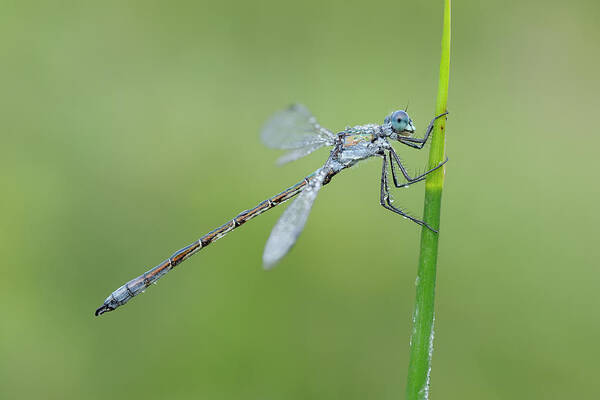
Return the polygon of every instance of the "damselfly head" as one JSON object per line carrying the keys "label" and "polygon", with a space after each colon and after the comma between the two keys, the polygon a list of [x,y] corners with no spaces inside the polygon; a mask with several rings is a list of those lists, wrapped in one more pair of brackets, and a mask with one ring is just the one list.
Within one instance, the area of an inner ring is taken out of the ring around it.
{"label": "damselfly head", "polygon": [[405,110],[397,110],[385,118],[385,124],[390,126],[393,132],[399,135],[404,136],[409,136],[415,132],[415,128],[411,119],[408,115]]}

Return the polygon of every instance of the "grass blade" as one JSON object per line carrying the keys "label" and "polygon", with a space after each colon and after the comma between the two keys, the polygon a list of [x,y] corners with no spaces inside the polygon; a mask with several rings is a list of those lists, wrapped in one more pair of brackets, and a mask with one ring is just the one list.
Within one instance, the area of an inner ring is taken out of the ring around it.
{"label": "grass blade", "polygon": [[[439,234],[434,233],[428,229],[422,228],[421,247],[416,285],[416,299],[413,317],[413,327],[410,344],[410,359],[407,383],[407,399],[411,400],[422,399],[428,399],[431,367],[431,358],[433,350],[434,324],[434,308],[436,269]],[[438,94],[436,104],[436,116],[446,111],[449,79],[451,4],[450,0],[444,0],[444,14]],[[424,221],[435,229],[439,230],[442,189],[444,180],[445,166],[427,176],[426,185],[424,211]],[[440,118],[435,122],[429,157],[429,168],[433,168],[445,159],[445,124],[446,118]]]}

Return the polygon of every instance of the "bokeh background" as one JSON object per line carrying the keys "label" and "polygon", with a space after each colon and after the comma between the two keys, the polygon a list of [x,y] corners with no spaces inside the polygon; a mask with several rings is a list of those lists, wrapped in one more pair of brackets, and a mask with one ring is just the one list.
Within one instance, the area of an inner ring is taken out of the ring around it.
{"label": "bokeh background", "polygon": [[[286,167],[273,166],[280,153],[263,148],[257,134],[269,114],[295,101],[308,105],[323,125],[339,131],[347,125],[381,121],[386,114],[410,102],[409,111],[421,131],[433,115],[437,83],[443,1],[161,2],[152,1],[52,2],[3,2],[0,14],[0,182],[3,194],[0,203],[0,399],[396,399],[404,397],[420,228],[384,210],[378,203],[380,163],[374,159],[340,175],[321,192],[300,242],[276,269],[266,272],[260,266],[265,240],[284,206],[263,215],[185,263],[156,286],[117,311],[95,319],[93,312],[112,290],[245,209],[291,185],[318,167],[328,155],[326,149]],[[463,1],[454,3],[447,149],[450,159],[446,172],[437,289],[436,335],[431,394],[437,399],[588,399],[600,397],[598,358],[600,346],[597,174],[600,38],[600,4],[595,1],[546,1],[496,2]],[[423,185],[396,193],[396,201],[419,215],[422,209]],[[427,152],[397,147],[414,171],[425,167]]]}

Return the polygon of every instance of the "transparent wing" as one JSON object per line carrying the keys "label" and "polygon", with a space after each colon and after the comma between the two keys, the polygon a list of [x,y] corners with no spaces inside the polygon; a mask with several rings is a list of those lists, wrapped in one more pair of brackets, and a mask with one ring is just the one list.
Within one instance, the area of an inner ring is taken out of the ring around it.
{"label": "transparent wing", "polygon": [[265,269],[270,269],[284,257],[295,243],[304,227],[313,204],[327,174],[325,168],[318,170],[313,179],[310,180],[308,185],[284,212],[275,225],[266,243],[263,255],[263,265]]}
{"label": "transparent wing", "polygon": [[316,144],[305,146],[307,147],[302,147],[291,150],[282,156],[278,158],[277,163],[280,166],[289,162],[291,162],[301,158],[311,153],[324,146],[327,143],[316,143]]}
{"label": "transparent wing", "polygon": [[318,144],[325,145],[333,145],[335,137],[334,134],[317,123],[315,118],[305,106],[298,104],[294,104],[288,108],[275,113],[264,125],[261,132],[261,138],[264,144],[271,148],[284,149],[296,149]]}

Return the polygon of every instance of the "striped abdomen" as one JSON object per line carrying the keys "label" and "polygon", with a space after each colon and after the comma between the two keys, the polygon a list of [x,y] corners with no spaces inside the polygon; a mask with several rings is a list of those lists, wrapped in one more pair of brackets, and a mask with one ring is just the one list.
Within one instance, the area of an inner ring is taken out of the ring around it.
{"label": "striped abdomen", "polygon": [[125,284],[113,292],[95,312],[96,316],[111,311],[124,304],[132,298],[142,292],[151,285],[176,266],[200,250],[256,216],[288,200],[302,191],[310,180],[314,175],[314,173],[300,182],[278,194],[262,202],[253,208],[242,212],[234,218],[216,229],[201,237],[200,239],[176,252],[170,257],[152,269]]}

